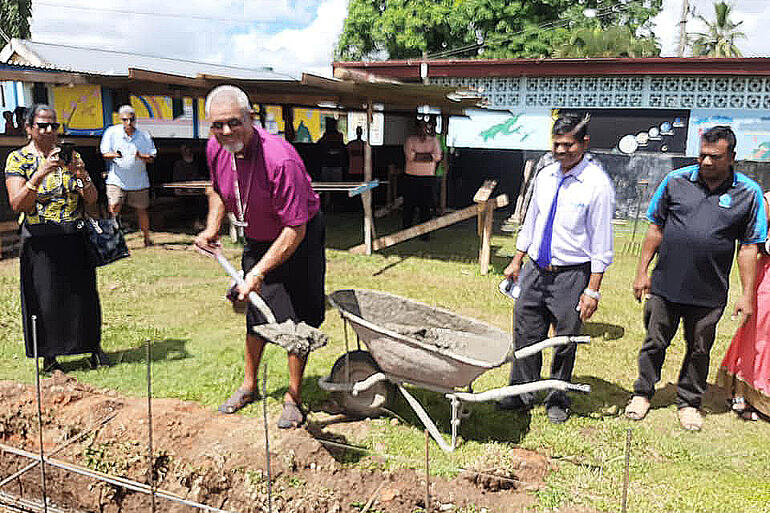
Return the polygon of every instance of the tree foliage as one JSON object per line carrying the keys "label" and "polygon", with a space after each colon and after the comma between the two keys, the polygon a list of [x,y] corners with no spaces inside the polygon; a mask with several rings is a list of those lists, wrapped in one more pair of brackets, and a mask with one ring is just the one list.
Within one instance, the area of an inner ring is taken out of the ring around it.
{"label": "tree foliage", "polygon": [[555,49],[552,57],[569,58],[594,57],[652,57],[660,55],[660,49],[653,38],[638,38],[628,27],[622,26],[603,28],[588,28],[576,30],[570,37],[568,42]]}
{"label": "tree foliage", "polygon": [[25,39],[30,37],[31,0],[0,0],[0,29],[8,38],[20,38]]}
{"label": "tree foliage", "polygon": [[[606,0],[350,0],[348,16],[337,44],[336,58],[344,60],[379,59],[398,59],[420,57],[425,53],[439,57],[448,50],[467,47],[467,51],[451,55],[464,58],[548,57],[569,42],[579,30],[600,30],[624,25],[634,37],[647,40],[649,44],[654,44],[654,36],[651,31],[651,18],[660,11],[662,0],[619,0],[610,2]],[[586,17],[586,9],[594,10],[598,16]]]}
{"label": "tree foliage", "polygon": [[742,31],[738,30],[743,21],[734,22],[730,19],[732,12],[732,6],[726,2],[716,2],[714,5],[715,17],[714,21],[708,21],[702,16],[697,16],[706,26],[706,32],[695,33],[692,44],[693,54],[697,56],[726,57],[741,57],[742,53],[735,44],[735,40],[747,37]]}

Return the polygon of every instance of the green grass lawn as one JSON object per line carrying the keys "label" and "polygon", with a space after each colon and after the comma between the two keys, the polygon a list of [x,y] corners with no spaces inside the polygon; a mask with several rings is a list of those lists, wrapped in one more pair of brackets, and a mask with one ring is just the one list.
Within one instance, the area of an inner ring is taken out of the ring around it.
{"label": "green grass lawn", "polygon": [[[511,448],[516,445],[548,454],[557,463],[545,490],[537,493],[541,510],[574,503],[603,511],[620,511],[626,432],[630,427],[633,437],[628,511],[635,512],[767,512],[770,501],[770,428],[767,422],[743,423],[727,410],[723,395],[711,391],[705,405],[709,412],[703,432],[691,434],[680,429],[676,419],[674,385],[683,353],[681,334],[672,343],[652,412],[643,423],[632,423],[621,416],[636,374],[636,356],[643,337],[641,306],[632,299],[631,284],[637,257],[622,252],[629,239],[628,228],[618,227],[616,261],[605,277],[600,308],[585,330],[594,337],[592,345],[579,347],[573,381],[591,384],[592,394],[573,398],[574,415],[566,425],[550,426],[541,406],[528,417],[496,411],[493,404],[471,404],[472,415],[461,426],[462,445],[454,454],[432,451],[432,470],[446,476],[465,466],[501,468],[511,465]],[[244,319],[233,312],[223,295],[228,282],[217,264],[177,245],[134,250],[132,257],[98,270],[103,313],[103,345],[117,365],[91,372],[82,357],[62,358],[67,371],[80,381],[134,395],[145,394],[145,341],[152,341],[154,395],[192,400],[214,409],[241,381]],[[510,330],[511,304],[496,288],[515,241],[507,234],[497,234],[493,239],[493,271],[485,277],[478,273],[475,221],[437,231],[429,242],[411,241],[371,257],[350,255],[344,249],[361,241],[359,215],[343,214],[328,217],[327,292],[342,288],[373,288],[436,305]],[[373,419],[360,433],[347,433],[347,441],[398,457],[387,461],[389,466],[422,468],[424,435],[416,417],[401,400],[391,406],[404,422]],[[0,378],[32,382],[34,365],[23,354],[18,286],[18,261],[0,261]],[[329,309],[323,330],[330,335],[331,344],[313,354],[306,370],[305,397],[312,409],[318,409],[327,397],[315,383],[344,351],[342,322],[336,312]],[[267,348],[269,407],[278,412],[287,379],[286,358],[277,347]],[[449,405],[439,394],[412,388],[444,432],[449,433]],[[712,360],[712,380],[736,327],[728,312],[719,327]],[[477,391],[506,385],[508,368],[504,367],[483,374],[474,386]],[[385,234],[396,228],[396,219],[377,220],[377,229]],[[366,457],[352,458],[352,466],[383,465]],[[739,286],[734,272],[730,310]],[[228,253],[235,263],[239,248],[228,246]],[[251,405],[244,413],[257,416],[260,409]],[[175,241],[190,242],[190,236],[178,235]]]}

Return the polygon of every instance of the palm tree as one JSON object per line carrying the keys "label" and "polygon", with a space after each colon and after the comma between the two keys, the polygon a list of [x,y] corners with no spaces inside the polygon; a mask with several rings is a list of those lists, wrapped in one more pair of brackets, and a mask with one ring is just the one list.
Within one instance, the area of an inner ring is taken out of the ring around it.
{"label": "palm tree", "polygon": [[715,19],[712,23],[700,15],[696,16],[706,25],[706,32],[694,33],[692,44],[693,55],[698,56],[723,57],[741,57],[742,53],[735,44],[736,39],[747,37],[744,33],[738,30],[743,21],[735,23],[730,20],[732,6],[725,1],[714,3]]}

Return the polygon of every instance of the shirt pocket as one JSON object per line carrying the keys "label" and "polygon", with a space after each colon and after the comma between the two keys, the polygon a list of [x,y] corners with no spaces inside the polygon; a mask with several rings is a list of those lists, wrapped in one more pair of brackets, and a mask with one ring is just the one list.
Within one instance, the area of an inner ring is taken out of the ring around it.
{"label": "shirt pocket", "polygon": [[588,210],[588,195],[580,195],[582,196],[560,199],[557,212],[560,223],[566,228],[574,232],[580,232],[584,231],[586,223],[585,222]]}

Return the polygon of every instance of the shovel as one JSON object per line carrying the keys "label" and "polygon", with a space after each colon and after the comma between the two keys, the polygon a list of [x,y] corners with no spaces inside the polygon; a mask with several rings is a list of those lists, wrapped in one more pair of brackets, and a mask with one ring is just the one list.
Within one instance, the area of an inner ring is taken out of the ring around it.
{"label": "shovel", "polygon": [[[253,328],[256,334],[267,340],[271,341],[291,352],[304,356],[310,352],[327,344],[328,336],[321,331],[303,322],[298,323],[290,319],[283,322],[278,323],[271,309],[258,293],[251,291],[248,295],[249,300],[265,318],[267,324],[258,325]],[[245,280],[219,250],[209,252],[195,246],[201,253],[215,258],[240,288],[245,286]]]}

